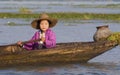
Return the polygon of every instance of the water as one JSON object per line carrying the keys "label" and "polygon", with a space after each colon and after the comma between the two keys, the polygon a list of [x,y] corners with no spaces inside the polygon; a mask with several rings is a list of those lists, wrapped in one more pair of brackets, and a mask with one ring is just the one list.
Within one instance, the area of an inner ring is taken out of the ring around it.
{"label": "water", "polygon": [[[120,75],[120,48],[118,45],[117,47],[91,60],[87,63],[81,64],[74,64],[54,65],[48,65],[38,66],[40,65],[34,66],[25,66],[5,67],[0,68],[0,75]],[[120,13],[120,5],[119,7],[120,1],[118,0],[106,0],[108,1],[102,0],[61,0],[35,0],[28,0],[30,1],[24,0],[0,0],[0,12],[20,13],[19,10],[21,7],[28,8],[33,12],[31,13],[51,12],[78,12],[87,13],[85,12],[94,13],[114,13],[112,14]],[[93,36],[96,30],[96,26],[107,25],[109,25],[110,30],[114,32],[120,32],[120,23],[119,21],[97,20],[59,20],[57,25],[53,28],[51,29],[56,33],[57,39],[57,43],[62,42],[78,42],[89,41],[93,41]],[[0,18],[0,45],[15,43],[19,40],[25,41],[30,39],[32,37],[36,30],[30,27],[30,24],[33,19],[25,19],[7,18]],[[103,6],[104,6],[108,5],[111,4],[115,7],[101,7],[101,4]],[[13,22],[15,24],[13,25],[9,25],[9,22]],[[98,7],[99,4],[100,6],[100,7]],[[115,5],[119,4],[118,5],[118,6]]]}
{"label": "water", "polygon": [[70,64],[66,65],[61,65],[63,66],[59,65],[55,66],[57,65],[48,66],[36,67],[38,66],[34,67],[36,66],[32,67],[25,67],[27,68],[23,67],[20,67],[15,70],[10,69],[6,70],[2,70],[1,75],[119,75],[120,71],[119,73],[119,67],[116,67],[116,64],[108,64],[94,63],[91,63],[87,64],[72,64],[72,65]]}
{"label": "water", "polygon": [[0,12],[4,12],[17,13],[21,13],[20,10],[22,8],[26,8],[30,11],[32,12],[30,13],[34,13],[49,12],[72,12],[87,13],[112,13],[116,14],[120,13],[120,1],[97,1],[93,0],[89,1],[73,0],[62,0],[64,1],[58,0],[53,0],[49,1],[49,0],[31,1],[33,0],[29,1],[25,0],[24,1],[16,0],[18,1],[14,0],[8,0],[4,1],[0,1]]}
{"label": "water", "polygon": [[[119,52],[120,47],[118,45],[117,47],[95,58],[89,61],[88,63],[84,64],[71,64],[59,65],[55,65],[33,66],[18,66],[14,67],[0,68],[0,75],[119,75],[120,73],[120,57]],[[109,25],[110,30],[111,30],[114,32],[119,31],[120,25],[119,25],[120,23],[116,21],[98,20],[63,20],[59,20],[57,25],[53,28],[51,29],[56,33],[57,39],[57,43],[62,42],[67,42],[80,41],[78,42],[85,41],[93,41],[93,34],[94,34],[96,30],[96,26],[107,25],[105,24]],[[25,41],[31,38],[36,30],[30,27],[31,20],[17,19],[12,18],[8,19],[0,19],[1,24],[0,25],[0,43],[1,45],[5,44],[9,44],[17,42],[19,40]],[[15,22],[17,26],[13,26],[7,25],[8,20],[9,21]],[[19,24],[20,22],[20,26]]]}

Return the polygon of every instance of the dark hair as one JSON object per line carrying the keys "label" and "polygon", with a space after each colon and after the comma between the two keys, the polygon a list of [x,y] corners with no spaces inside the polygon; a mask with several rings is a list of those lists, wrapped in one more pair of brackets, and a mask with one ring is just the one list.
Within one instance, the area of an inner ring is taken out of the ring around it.
{"label": "dark hair", "polygon": [[[40,25],[41,21],[45,20],[47,19],[42,19],[42,20],[38,20],[37,23],[37,29],[41,28],[40,27]],[[50,26],[51,22],[51,21],[47,20]]]}

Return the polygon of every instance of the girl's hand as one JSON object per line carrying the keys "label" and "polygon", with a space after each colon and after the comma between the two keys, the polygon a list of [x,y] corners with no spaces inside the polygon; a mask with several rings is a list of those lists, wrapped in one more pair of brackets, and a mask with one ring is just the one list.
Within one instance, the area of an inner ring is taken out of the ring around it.
{"label": "girl's hand", "polygon": [[17,44],[18,45],[22,47],[23,46],[22,41],[18,41]]}
{"label": "girl's hand", "polygon": [[41,37],[41,41],[44,42],[45,42],[45,37]]}

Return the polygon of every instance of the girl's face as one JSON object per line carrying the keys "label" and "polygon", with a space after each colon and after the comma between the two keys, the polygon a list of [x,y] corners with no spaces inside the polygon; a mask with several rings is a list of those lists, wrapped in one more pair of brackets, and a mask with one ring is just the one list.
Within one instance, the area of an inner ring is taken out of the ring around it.
{"label": "girl's face", "polygon": [[48,20],[42,20],[40,23],[40,29],[44,32],[49,28],[49,24]]}

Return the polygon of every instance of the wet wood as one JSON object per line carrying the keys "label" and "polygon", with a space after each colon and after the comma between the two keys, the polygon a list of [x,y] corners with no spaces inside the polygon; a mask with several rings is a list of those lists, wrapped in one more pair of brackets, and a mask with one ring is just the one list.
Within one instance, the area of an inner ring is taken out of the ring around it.
{"label": "wet wood", "polygon": [[37,64],[42,65],[50,64],[54,64],[58,63],[56,64],[69,63],[82,63],[87,62],[91,59],[107,51],[112,49],[113,48],[118,45],[117,43],[110,41],[101,41],[97,42],[78,42],[62,43],[58,43],[56,48],[46,49],[36,50],[28,51],[23,49],[16,45],[6,46],[0,46],[0,66],[13,66],[17,65],[15,66],[24,65],[33,65]]}

